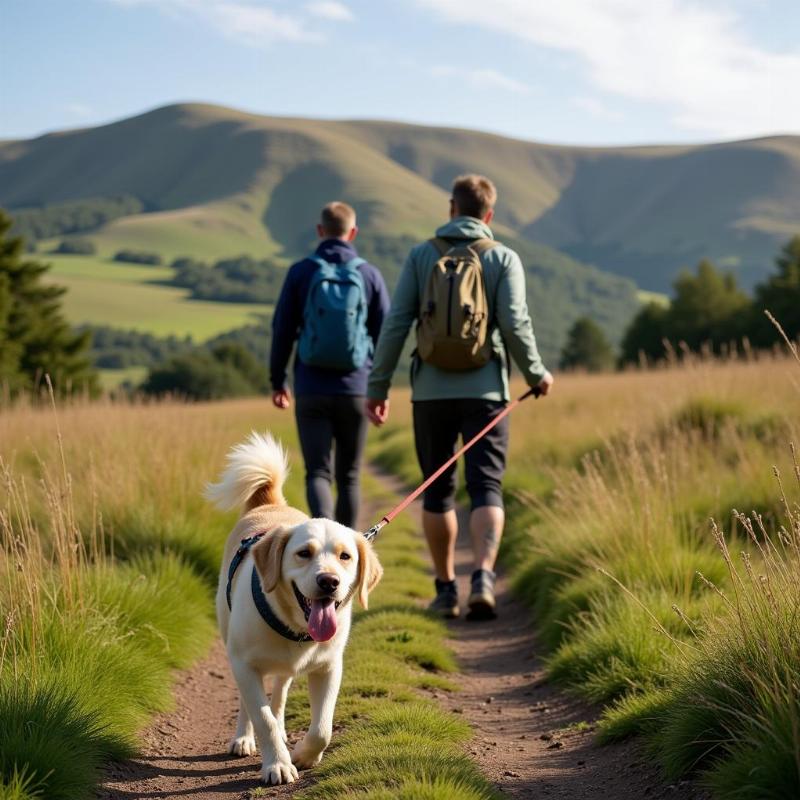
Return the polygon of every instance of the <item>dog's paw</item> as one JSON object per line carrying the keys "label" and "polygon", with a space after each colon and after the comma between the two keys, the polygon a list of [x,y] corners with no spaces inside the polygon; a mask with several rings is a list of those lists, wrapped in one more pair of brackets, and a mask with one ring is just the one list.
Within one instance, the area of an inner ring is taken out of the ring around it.
{"label": "dog's paw", "polygon": [[302,770],[311,768],[320,763],[324,750],[314,749],[303,745],[306,744],[302,741],[297,744],[292,753],[292,762],[297,768]]}
{"label": "dog's paw", "polygon": [[296,767],[288,760],[276,760],[273,762],[263,764],[261,774],[263,783],[269,785],[274,785],[294,782],[298,777],[298,772]]}
{"label": "dog's paw", "polygon": [[234,737],[230,742],[228,748],[229,753],[239,756],[251,756],[257,754],[257,746],[254,736],[242,736],[240,737]]}

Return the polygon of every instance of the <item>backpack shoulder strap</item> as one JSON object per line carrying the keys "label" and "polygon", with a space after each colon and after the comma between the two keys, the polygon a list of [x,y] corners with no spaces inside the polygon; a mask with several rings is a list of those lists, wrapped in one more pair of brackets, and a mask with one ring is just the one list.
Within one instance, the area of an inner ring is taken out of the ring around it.
{"label": "backpack shoulder strap", "polygon": [[321,257],[316,255],[314,255],[309,257],[311,261],[315,262],[319,267],[324,268],[331,268],[332,264]]}
{"label": "backpack shoulder strap", "polygon": [[337,266],[339,266],[345,269],[352,270],[357,268],[361,265],[366,263],[366,260],[360,257],[355,257],[346,262],[343,262]]}
{"label": "backpack shoulder strap", "polygon": [[429,243],[432,244],[437,251],[440,257],[445,255],[448,251],[452,249],[453,245],[448,241],[440,237],[434,237],[429,240]]}
{"label": "backpack shoulder strap", "polygon": [[468,246],[474,250],[478,255],[479,257],[495,247],[500,243],[495,240],[487,238],[482,238],[470,242]]}

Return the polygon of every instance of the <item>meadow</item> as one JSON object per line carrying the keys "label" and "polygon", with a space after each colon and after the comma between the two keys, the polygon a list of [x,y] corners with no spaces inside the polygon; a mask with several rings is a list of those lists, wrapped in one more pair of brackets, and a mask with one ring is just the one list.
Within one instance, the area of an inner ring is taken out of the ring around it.
{"label": "meadow", "polygon": [[[800,440],[800,363],[782,358],[749,363],[716,363],[700,360],[662,371],[560,378],[554,397],[521,406],[512,422],[508,492],[508,526],[501,556],[512,575],[517,593],[530,604],[551,678],[605,708],[598,731],[605,742],[641,734],[670,779],[694,777],[719,798],[788,798],[800,794],[800,695],[796,681],[800,666],[800,467],[796,445]],[[404,405],[397,402],[395,419],[373,444],[373,458],[412,482],[416,475]]]}
{"label": "meadow", "polygon": [[69,289],[62,302],[65,313],[72,324],[108,325],[122,329],[133,329],[161,336],[191,336],[196,342],[202,342],[220,333],[255,322],[268,310],[268,306],[257,304],[209,302],[190,299],[188,290],[158,283],[172,277],[174,271],[168,267],[151,267],[115,262],[109,257],[47,254],[42,259],[52,265],[46,280]]}
{"label": "meadow", "polygon": [[[800,790],[800,703],[796,677],[800,669],[800,468],[788,442],[800,442],[800,363],[772,356],[748,362],[693,361],[654,372],[561,376],[552,398],[527,401],[514,413],[507,485],[509,521],[502,555],[518,592],[531,606],[551,677],[603,706],[601,738],[643,737],[669,777],[690,776],[710,786],[716,798],[786,798]],[[252,428],[272,430],[295,448],[292,417],[275,412],[264,398],[209,404],[99,402],[51,408],[20,404],[0,412],[4,498],[0,511],[3,629],[0,655],[0,798],[20,800],[89,797],[103,762],[135,751],[136,735],[156,709],[168,707],[173,673],[205,653],[214,635],[211,600],[222,542],[233,517],[216,512],[200,497],[204,483],[216,475],[227,449]],[[493,791],[461,749],[470,729],[419,693],[420,688],[454,689],[454,664],[444,645],[445,628],[419,611],[431,588],[414,518],[405,515],[378,543],[386,574],[368,611],[358,615],[337,717],[347,727],[304,796],[491,798]],[[411,485],[417,481],[406,389],[393,392],[392,421],[370,437],[370,457]],[[388,490],[369,475],[364,486],[368,499],[382,509],[392,502]],[[301,471],[295,454],[287,498],[303,505]],[[306,712],[301,692],[295,692],[288,725],[301,726]]]}
{"label": "meadow", "polygon": [[[116,404],[108,402],[36,409],[24,403],[0,413],[1,469],[4,492],[0,515],[0,610],[4,624],[0,644],[0,799],[5,800],[73,800],[92,796],[106,762],[134,754],[137,734],[156,711],[170,708],[174,673],[206,653],[214,637],[213,598],[222,546],[235,516],[217,513],[201,497],[204,484],[218,473],[228,449],[254,428],[271,430],[290,447],[294,467],[286,491],[288,502],[303,506],[302,481],[291,416],[277,412],[263,399],[210,404]],[[440,709],[419,689],[452,689],[453,660],[444,643],[445,627],[419,609],[431,589],[412,519],[399,520],[378,547],[387,575],[371,598],[369,610],[357,612],[336,719],[348,727],[303,795],[310,800],[339,797],[344,790],[360,787],[362,799],[394,796],[492,800],[496,793],[461,749],[471,731],[459,718]],[[286,723],[292,730],[307,724],[308,705],[302,682],[291,693]],[[397,502],[390,491],[366,475],[367,500],[383,509]]]}

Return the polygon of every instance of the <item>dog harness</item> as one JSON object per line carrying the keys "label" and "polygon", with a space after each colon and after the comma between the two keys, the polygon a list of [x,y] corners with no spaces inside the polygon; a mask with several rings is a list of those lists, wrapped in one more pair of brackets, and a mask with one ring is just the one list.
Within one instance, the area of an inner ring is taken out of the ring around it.
{"label": "dog harness", "polygon": [[[279,619],[269,604],[263,591],[257,571],[254,564],[251,577],[251,590],[254,603],[259,613],[266,623],[277,633],[284,638],[301,643],[313,641],[312,637],[307,633],[302,634],[295,632]],[[267,533],[259,533],[242,540],[230,564],[226,589],[226,597],[229,611],[232,605],[231,598],[232,582],[237,569],[251,548],[264,537]]]}

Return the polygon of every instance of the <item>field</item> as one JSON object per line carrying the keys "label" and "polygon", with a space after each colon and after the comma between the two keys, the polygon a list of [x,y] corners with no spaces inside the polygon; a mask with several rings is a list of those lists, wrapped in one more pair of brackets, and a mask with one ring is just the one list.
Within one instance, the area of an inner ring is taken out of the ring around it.
{"label": "field", "polygon": [[266,305],[208,302],[188,299],[189,290],[157,284],[173,275],[169,267],[150,267],[119,263],[97,256],[48,255],[43,259],[52,265],[47,280],[69,289],[63,300],[64,311],[72,324],[108,325],[123,329],[133,329],[161,336],[174,335],[182,337],[189,336],[200,342],[230,329],[253,323],[269,309]]}
{"label": "field", "polygon": [[[694,363],[650,373],[560,377],[553,398],[527,402],[515,412],[507,485],[509,521],[503,557],[521,596],[529,603],[548,656],[549,676],[605,707],[599,733],[605,740],[643,736],[671,779],[690,776],[711,787],[716,798],[787,798],[800,791],[800,710],[797,687],[800,633],[800,470],[788,442],[800,442],[800,364],[777,358],[747,363]],[[258,399],[213,404],[83,405],[54,409],[17,406],[0,413],[3,483],[8,490],[0,512],[4,578],[0,592],[5,628],[0,650],[0,798],[86,798],[104,760],[133,752],[139,731],[155,710],[169,706],[172,674],[205,652],[213,634],[210,599],[222,541],[232,518],[209,509],[200,496],[204,483],[216,474],[227,448],[252,428],[269,428],[293,444],[292,423]],[[419,687],[455,688],[443,627],[417,610],[431,588],[409,518],[379,545],[387,577],[355,628],[358,639],[338,715],[348,729],[342,746],[328,756],[308,797],[339,797],[359,786],[363,797],[422,796],[456,798],[491,798],[493,793],[459,744],[470,736],[462,721],[440,710]],[[371,434],[370,457],[408,483],[416,483],[406,392],[392,395],[392,419],[385,429]],[[301,471],[296,461],[288,492],[290,501],[302,505]],[[369,497],[387,491],[370,478],[365,487]],[[296,705],[292,724],[300,724],[303,711]],[[395,755],[364,769],[391,749]]]}
{"label": "field", "polygon": [[[800,469],[794,443],[800,442],[800,364],[780,360],[745,365],[697,363],[678,370],[610,376],[573,376],[559,381],[557,396],[521,407],[513,423],[510,455],[508,529],[503,552],[519,593],[531,605],[548,658],[550,676],[591,701],[605,705],[599,736],[608,741],[644,734],[670,779],[695,776],[721,798],[786,798],[800,792],[800,708],[796,680],[800,656]],[[383,431],[372,453],[384,466],[412,481],[416,476],[407,417],[400,402],[396,421]]]}

